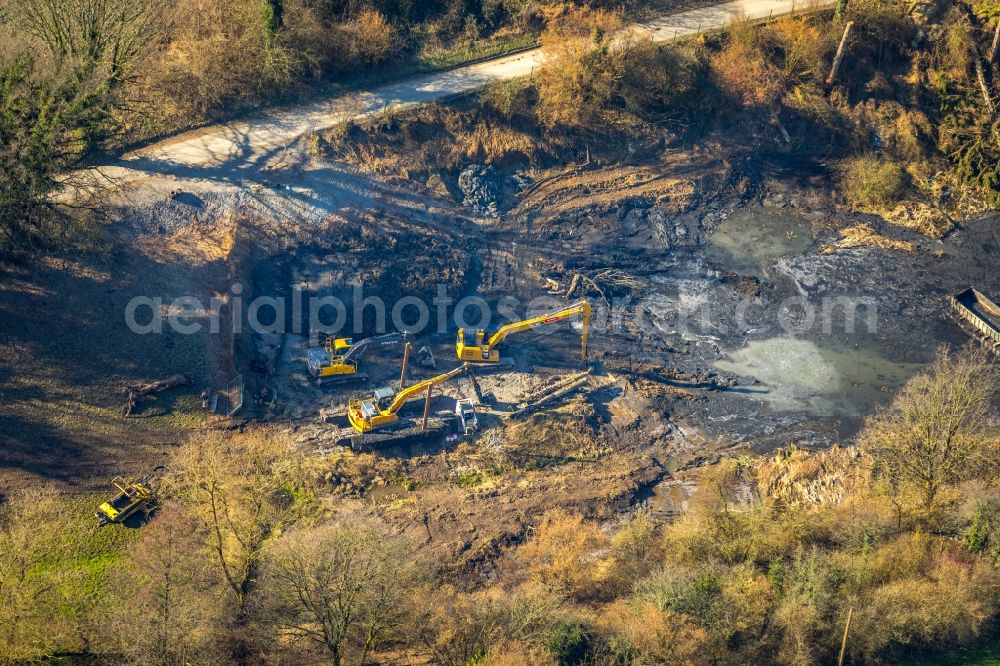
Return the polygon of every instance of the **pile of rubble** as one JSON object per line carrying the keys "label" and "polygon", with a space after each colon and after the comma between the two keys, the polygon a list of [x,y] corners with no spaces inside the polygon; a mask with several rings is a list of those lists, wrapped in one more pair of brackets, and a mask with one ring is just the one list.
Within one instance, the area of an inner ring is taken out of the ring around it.
{"label": "pile of rubble", "polygon": [[466,167],[460,174],[458,180],[458,185],[464,196],[463,204],[479,215],[494,217],[499,216],[498,203],[500,184],[500,179],[498,174],[492,166],[474,164]]}

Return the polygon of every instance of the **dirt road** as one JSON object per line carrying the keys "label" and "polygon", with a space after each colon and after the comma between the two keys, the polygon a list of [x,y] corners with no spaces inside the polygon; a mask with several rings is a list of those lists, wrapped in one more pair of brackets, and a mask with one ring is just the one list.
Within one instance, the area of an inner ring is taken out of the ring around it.
{"label": "dirt road", "polygon": [[[201,176],[231,180],[246,171],[255,171],[300,136],[332,127],[351,119],[359,119],[385,110],[422,104],[472,91],[494,81],[527,75],[544,60],[540,49],[533,49],[505,57],[381,86],[366,92],[320,100],[294,108],[270,111],[248,119],[209,127],[177,136],[127,154],[115,162],[94,167],[78,175],[110,178],[126,183],[152,176],[165,175],[182,177]],[[730,2],[671,14],[635,26],[636,31],[656,41],[666,41],[722,27],[740,14],[755,19],[792,12],[807,5],[801,0],[737,0]]]}

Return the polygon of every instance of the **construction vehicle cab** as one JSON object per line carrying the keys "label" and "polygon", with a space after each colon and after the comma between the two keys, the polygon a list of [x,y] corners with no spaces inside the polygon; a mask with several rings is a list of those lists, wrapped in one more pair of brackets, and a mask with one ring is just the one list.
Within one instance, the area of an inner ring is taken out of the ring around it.
{"label": "construction vehicle cab", "polygon": [[413,335],[409,333],[392,333],[364,339],[355,344],[351,338],[338,338],[328,337],[323,348],[308,349],[306,360],[309,374],[320,384],[349,381],[366,381],[368,376],[358,371],[358,362],[371,347],[389,346],[412,341]]}
{"label": "construction vehicle cab", "polygon": [[321,348],[312,348],[307,351],[307,365],[310,375],[320,383],[341,379],[354,378],[358,375],[357,363],[343,360],[344,351],[351,348],[353,344],[351,338],[327,338],[325,346]]}
{"label": "construction vehicle cab", "polygon": [[395,423],[399,420],[398,411],[407,401],[418,396],[430,387],[443,382],[465,371],[468,366],[462,365],[446,373],[416,383],[398,392],[390,387],[377,389],[371,397],[351,399],[348,406],[348,420],[357,432],[362,433]]}
{"label": "construction vehicle cab", "polygon": [[119,476],[114,478],[113,483],[119,492],[109,500],[101,504],[95,513],[99,526],[115,523],[121,523],[131,516],[140,511],[147,515],[153,511],[156,507],[155,497],[150,487],[145,480],[133,481],[128,481]]}
{"label": "construction vehicle cab", "polygon": [[581,357],[585,361],[587,354],[587,343],[591,311],[591,306],[585,299],[569,306],[544,315],[504,325],[488,337],[484,329],[475,330],[473,344],[466,343],[466,332],[459,328],[456,346],[457,359],[471,363],[499,363],[501,359],[498,347],[508,335],[541,326],[557,323],[579,315],[582,319],[581,339],[582,343]]}

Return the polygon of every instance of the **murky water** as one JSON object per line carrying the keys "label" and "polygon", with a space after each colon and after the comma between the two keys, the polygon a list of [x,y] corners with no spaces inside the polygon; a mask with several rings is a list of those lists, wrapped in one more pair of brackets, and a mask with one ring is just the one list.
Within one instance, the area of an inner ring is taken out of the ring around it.
{"label": "murky water", "polygon": [[745,347],[729,353],[727,358],[714,362],[715,367],[725,372],[758,379],[760,385],[751,387],[745,396],[764,402],[775,411],[804,411],[819,417],[841,416],[858,417],[871,413],[877,405],[889,402],[897,389],[910,377],[922,368],[921,364],[895,362],[880,355],[873,348],[859,345],[855,348],[832,341],[830,346],[821,346],[813,341],[786,336],[750,341]]}
{"label": "murky water", "polygon": [[805,252],[812,245],[812,223],[794,210],[759,207],[736,210],[724,220],[709,238],[704,250],[706,258],[712,263],[739,274],[755,276],[762,279],[768,277],[770,265],[776,258]]}

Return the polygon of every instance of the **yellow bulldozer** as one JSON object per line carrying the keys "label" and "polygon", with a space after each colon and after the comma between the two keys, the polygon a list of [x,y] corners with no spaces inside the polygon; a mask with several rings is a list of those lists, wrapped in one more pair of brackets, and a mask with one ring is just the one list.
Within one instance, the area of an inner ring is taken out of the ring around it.
{"label": "yellow bulldozer", "polygon": [[157,506],[155,495],[146,480],[129,481],[120,476],[114,478],[113,483],[119,492],[111,498],[100,505],[95,513],[99,526],[122,523],[130,517],[140,512],[148,516]]}

